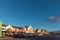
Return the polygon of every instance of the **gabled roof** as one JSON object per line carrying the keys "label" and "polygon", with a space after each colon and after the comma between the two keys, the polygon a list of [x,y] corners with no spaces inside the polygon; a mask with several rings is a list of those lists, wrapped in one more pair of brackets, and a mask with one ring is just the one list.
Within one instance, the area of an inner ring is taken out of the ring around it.
{"label": "gabled roof", "polygon": [[23,29],[23,27],[19,27],[19,29]]}
{"label": "gabled roof", "polygon": [[9,25],[3,24],[1,25],[5,27]]}
{"label": "gabled roof", "polygon": [[30,26],[25,26],[23,27],[28,28]]}
{"label": "gabled roof", "polygon": [[16,26],[10,25],[15,28],[19,28],[21,26]]}
{"label": "gabled roof", "polygon": [[[18,29],[27,28],[30,26],[18,26],[20,27],[16,26],[14,26],[10,25],[14,28],[20,28]],[[5,27],[9,25],[3,24],[1,25]]]}

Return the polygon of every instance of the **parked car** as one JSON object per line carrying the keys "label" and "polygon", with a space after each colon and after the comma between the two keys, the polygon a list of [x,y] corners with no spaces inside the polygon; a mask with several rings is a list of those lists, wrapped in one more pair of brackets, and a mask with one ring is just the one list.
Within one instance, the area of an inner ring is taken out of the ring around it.
{"label": "parked car", "polygon": [[27,38],[35,38],[36,36],[36,35],[28,33],[24,34],[24,37]]}
{"label": "parked car", "polygon": [[31,38],[34,37],[32,38],[37,37],[35,35],[27,33],[23,34],[16,34],[12,36],[15,38]]}
{"label": "parked car", "polygon": [[22,34],[16,34],[12,36],[14,37],[12,38],[23,38],[25,36]]}

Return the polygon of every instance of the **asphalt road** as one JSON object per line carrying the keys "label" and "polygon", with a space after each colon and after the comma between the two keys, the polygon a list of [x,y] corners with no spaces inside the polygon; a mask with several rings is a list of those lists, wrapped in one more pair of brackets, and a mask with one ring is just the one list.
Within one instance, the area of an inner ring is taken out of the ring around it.
{"label": "asphalt road", "polygon": [[37,37],[33,38],[35,37],[29,38],[16,38],[10,37],[6,37],[4,38],[0,38],[0,40],[60,40],[60,38],[56,37]]}

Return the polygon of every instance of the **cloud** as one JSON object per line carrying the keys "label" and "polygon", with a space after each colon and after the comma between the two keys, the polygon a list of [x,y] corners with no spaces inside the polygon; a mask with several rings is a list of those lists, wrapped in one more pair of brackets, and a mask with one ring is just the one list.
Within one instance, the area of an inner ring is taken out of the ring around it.
{"label": "cloud", "polygon": [[60,20],[60,16],[50,16],[52,17],[48,17],[47,21],[52,22],[59,22]]}

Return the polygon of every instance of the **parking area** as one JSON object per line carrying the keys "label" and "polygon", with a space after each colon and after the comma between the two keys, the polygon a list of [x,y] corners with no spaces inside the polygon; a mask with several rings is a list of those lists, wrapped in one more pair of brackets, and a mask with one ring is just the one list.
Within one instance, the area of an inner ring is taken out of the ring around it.
{"label": "parking area", "polygon": [[53,36],[49,37],[37,37],[33,38],[35,37],[27,38],[18,38],[8,37],[0,38],[0,40],[60,40],[60,38],[52,37]]}
{"label": "parking area", "polygon": [[0,40],[34,40],[36,39],[32,39],[20,38],[0,38]]}
{"label": "parking area", "polygon": [[0,40],[33,40],[35,39],[25,38],[16,38],[10,37],[4,36],[6,37],[0,38]]}

